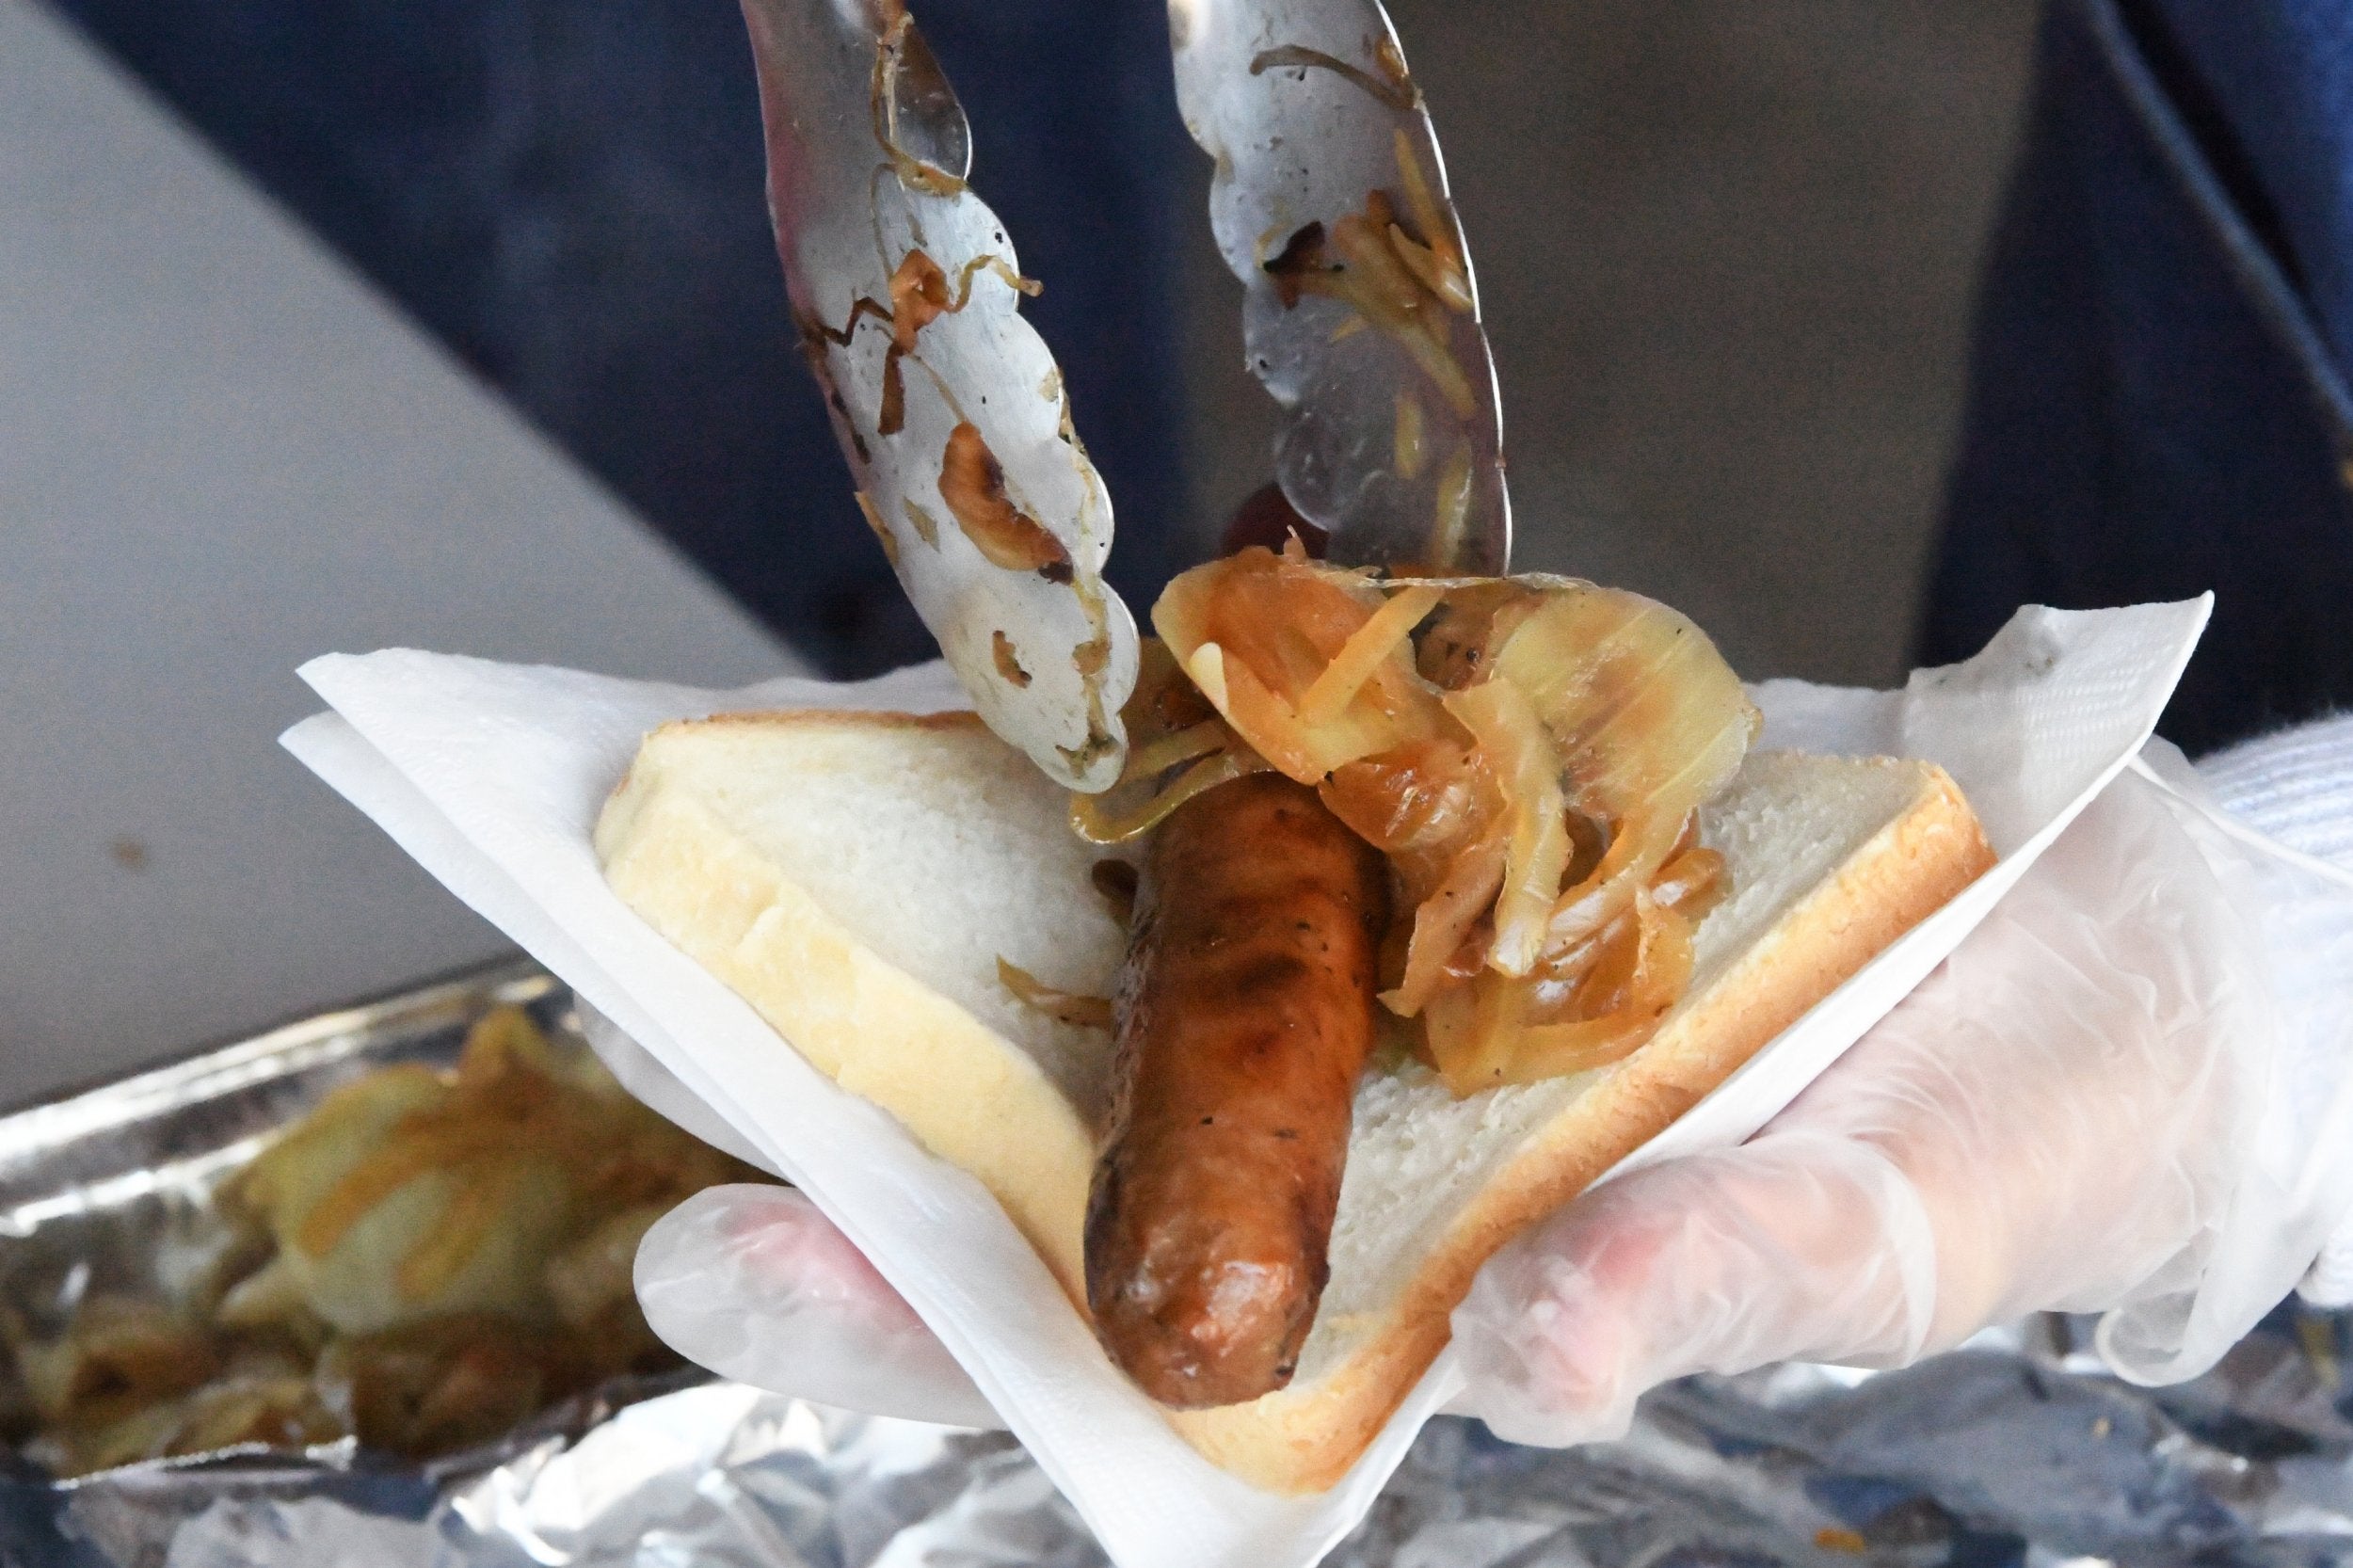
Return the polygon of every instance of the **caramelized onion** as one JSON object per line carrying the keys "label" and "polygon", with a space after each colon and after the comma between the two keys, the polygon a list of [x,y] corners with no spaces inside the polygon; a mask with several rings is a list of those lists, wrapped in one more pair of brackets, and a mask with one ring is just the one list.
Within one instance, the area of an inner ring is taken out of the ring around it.
{"label": "caramelized onion", "polygon": [[1554,736],[1573,807],[1609,826],[1611,841],[1598,867],[1562,894],[1551,920],[1551,940],[1573,942],[1605,925],[1654,876],[1679,842],[1690,814],[1730,781],[1762,721],[1729,667],[1697,627],[1667,607],[1631,594],[1587,589],[1546,594],[1492,652],[1490,677],[1524,691]]}
{"label": "caramelized onion", "polygon": [[1155,778],[1168,769],[1227,747],[1231,738],[1225,726],[1212,717],[1132,748],[1124,778]]}
{"label": "caramelized onion", "polygon": [[1155,827],[1180,806],[1214,786],[1266,769],[1263,761],[1227,750],[1202,759],[1140,807],[1123,813],[1105,809],[1102,796],[1073,795],[1070,819],[1075,832],[1091,843],[1107,846],[1131,841]]}
{"label": "caramelized onion", "polygon": [[[1649,888],[1652,897],[1694,922],[1715,907],[1724,890],[1725,863],[1721,852],[1695,846],[1675,854],[1662,868]],[[1686,838],[1696,838],[1696,819],[1692,830]]]}
{"label": "caramelized onion", "polygon": [[[1483,961],[1492,934],[1491,912],[1506,876],[1507,846],[1500,835],[1477,840],[1452,860],[1440,883],[1418,902],[1399,984],[1380,996],[1385,1006],[1405,1017],[1420,1012],[1444,983],[1474,975]],[[1465,960],[1465,949],[1476,943],[1477,950]]]}
{"label": "caramelized onion", "polygon": [[968,538],[991,564],[1009,570],[1035,571],[1052,582],[1072,581],[1071,558],[1060,540],[1035,519],[1016,506],[1008,494],[1003,468],[975,425],[967,421],[952,427],[943,453],[938,486],[941,497]]}
{"label": "caramelized onion", "polygon": [[[1737,679],[1704,634],[1681,615],[1639,596],[1559,578],[1395,582],[1316,563],[1294,546],[1280,554],[1256,547],[1184,574],[1168,587],[1152,616],[1167,646],[1151,645],[1128,720],[1134,745],[1120,804],[1083,796],[1073,804],[1073,823],[1097,843],[1135,837],[1203,790],[1263,767],[1314,786],[1331,811],[1390,859],[1401,908],[1414,911],[1385,951],[1383,1003],[1402,1018],[1420,1018],[1427,1056],[1458,1094],[1593,1069],[1622,1059],[1648,1040],[1690,985],[1696,927],[1725,892],[1723,856],[1699,842],[1697,811],[1733,777],[1760,722]],[[1354,252],[1362,236],[1343,223],[1331,234],[1296,235],[1281,264],[1305,289],[1328,286],[1327,267],[1358,263],[1350,289],[1378,295],[1397,280]],[[1437,251],[1390,248],[1388,265],[1407,255],[1415,277]]]}
{"label": "caramelized onion", "polygon": [[1390,858],[1403,888],[1399,904],[1415,910],[1396,984],[1380,998],[1390,1010],[1408,1018],[1419,1013],[1438,985],[1458,968],[1474,971],[1485,961],[1484,940],[1465,963],[1464,951],[1484,930],[1505,872],[1507,834],[1488,760],[1478,747],[1425,742],[1337,769],[1319,792],[1329,810]]}
{"label": "caramelized onion", "polygon": [[1109,1030],[1113,1024],[1112,1004],[1109,999],[1068,992],[1048,986],[1026,970],[1000,956],[996,960],[999,982],[1022,1003],[1041,1011],[1059,1022],[1075,1027]]}
{"label": "caramelized onion", "polygon": [[1337,768],[1320,789],[1324,804],[1356,833],[1401,863],[1401,869],[1413,875],[1415,859],[1429,856],[1442,865],[1468,840],[1483,836],[1500,812],[1487,760],[1474,746],[1428,741],[1412,744]]}
{"label": "caramelized onion", "polygon": [[1391,598],[1355,631],[1305,693],[1297,710],[1300,724],[1312,729],[1336,721],[1384,663],[1391,663],[1417,623],[1434,607],[1442,595],[1434,586],[1421,585],[1403,590]]}
{"label": "caramelized onion", "polygon": [[1280,555],[1258,546],[1181,574],[1153,608],[1153,624],[1188,675],[1237,732],[1275,770],[1311,786],[1343,764],[1445,730],[1433,693],[1414,676],[1411,647],[1404,635],[1363,657],[1372,666],[1362,680],[1353,680],[1335,712],[1311,726],[1301,713],[1311,691],[1386,603],[1381,588],[1367,576],[1317,565],[1301,551]]}
{"label": "caramelized onion", "polygon": [[1469,729],[1486,755],[1509,808],[1505,870],[1493,912],[1497,935],[1487,962],[1504,975],[1528,974],[1542,951],[1571,852],[1561,768],[1541,719],[1523,690],[1508,680],[1489,680],[1445,697],[1446,708]]}
{"label": "caramelized onion", "polygon": [[1428,1044],[1433,1064],[1458,1095],[1592,1070],[1623,1059],[1648,1041],[1688,985],[1693,967],[1692,927],[1683,915],[1642,895],[1609,929],[1568,955],[1574,980],[1516,981],[1488,970],[1433,1002],[1428,1014]]}
{"label": "caramelized onion", "polygon": [[[1097,794],[1073,794],[1068,814],[1074,831],[1088,841],[1107,845],[1128,841],[1149,831],[1184,802],[1220,783],[1265,769],[1266,763],[1240,741],[1187,680],[1168,648],[1156,638],[1142,640],[1138,682],[1122,714],[1130,744],[1126,766],[1112,789]],[[1185,768],[1173,781],[1166,778],[1171,769]]]}

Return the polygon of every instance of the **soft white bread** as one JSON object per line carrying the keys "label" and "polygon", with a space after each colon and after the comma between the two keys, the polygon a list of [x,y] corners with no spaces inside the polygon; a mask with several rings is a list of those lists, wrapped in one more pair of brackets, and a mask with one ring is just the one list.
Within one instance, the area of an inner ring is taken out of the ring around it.
{"label": "soft white bread", "polygon": [[650,924],[748,1000],[788,1040],[838,1083],[893,1112],[927,1148],[974,1175],[995,1194],[1076,1300],[1083,1301],[1080,1229],[1111,1056],[1104,1033],[1062,1024],[1008,993],[996,968],[1000,956],[1054,988],[1104,996],[1125,952],[1126,933],[1088,879],[1104,853],[1069,831],[1065,793],[967,712],[934,716],[793,712],[672,724],[651,733],[600,818],[595,841],[611,885]]}
{"label": "soft white bread", "polygon": [[[598,825],[597,845],[616,891],[658,930],[735,989],[821,1069],[897,1115],[920,1142],[985,1183],[1083,1309],[1080,1232],[1111,1051],[1107,1034],[1059,1023],[1007,993],[997,973],[1000,956],[1059,990],[1110,996],[1126,937],[1089,876],[1103,853],[1069,833],[1064,793],[971,717],[796,712],[672,724],[649,735]],[[1346,1470],[1446,1342],[1449,1313],[1488,1255],[1670,1123],[1862,964],[1977,875],[1993,858],[1968,807],[1945,773],[1925,763],[1758,753],[1703,815],[1703,839],[1725,854],[1733,891],[1699,928],[1693,984],[1653,1040],[1624,1063],[1577,1077],[1458,1098],[1411,1061],[1376,1067],[1359,1091],[1325,1293],[1295,1378],[1288,1388],[1247,1404],[1169,1416],[1186,1439],[1229,1470],[1274,1491],[1319,1490]]]}

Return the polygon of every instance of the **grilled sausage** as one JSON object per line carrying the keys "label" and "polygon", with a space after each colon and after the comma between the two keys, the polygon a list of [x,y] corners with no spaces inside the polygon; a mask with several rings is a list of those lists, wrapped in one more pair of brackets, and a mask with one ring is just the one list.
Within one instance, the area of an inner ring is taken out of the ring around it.
{"label": "grilled sausage", "polygon": [[1382,856],[1333,817],[1309,788],[1267,773],[1221,785],[1179,808],[1159,829],[1148,855],[1118,1000],[1114,1096],[1109,1143],[1094,1172],[1085,1233],[1086,1285],[1098,1336],[1112,1358],[1158,1400],[1181,1409],[1241,1402],[1288,1384],[1327,1277],[1327,1250],[1345,1160],[1354,1088],[1373,1043],[1377,950],[1387,920],[1387,879]]}

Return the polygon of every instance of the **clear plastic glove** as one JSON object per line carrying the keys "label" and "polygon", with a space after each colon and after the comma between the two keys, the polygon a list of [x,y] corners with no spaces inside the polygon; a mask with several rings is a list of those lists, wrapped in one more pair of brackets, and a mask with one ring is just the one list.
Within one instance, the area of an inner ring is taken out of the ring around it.
{"label": "clear plastic glove", "polygon": [[846,1238],[800,1192],[772,1185],[729,1185],[704,1190],[656,1223],[640,1243],[633,1280],[648,1322],[664,1342],[696,1363],[734,1381],[844,1408],[957,1426],[993,1428],[1001,1424],[981,1392],[914,1312]]}
{"label": "clear plastic glove", "polygon": [[[2128,774],[2104,793],[1946,964],[1754,1140],[1737,1149],[1659,1164],[1602,1185],[1497,1256],[1453,1319],[1469,1388],[1455,1403],[1512,1439],[1561,1445],[1619,1434],[1645,1388],[1694,1370],[1733,1371],[1791,1357],[1890,1367],[1958,1342],[1982,1326],[2040,1309],[2105,1310],[2101,1347],[2124,1376],[2154,1383],[2196,1375],[2297,1283],[2353,1199],[2353,1104],[2345,1069],[2353,1034],[2353,897],[2342,873],[2279,851],[2199,802],[2196,776],[2157,746],[2153,773]],[[638,1257],[637,1283],[651,1326],[680,1352],[726,1376],[830,1403],[961,1425],[995,1425],[983,1398],[899,1298],[803,1197],[773,1189],[723,1187],[696,1198],[649,1232]]]}
{"label": "clear plastic glove", "polygon": [[[2329,874],[2284,859],[2196,802],[2148,775],[2127,774],[2104,793],[1949,961],[1752,1142],[1737,1148],[1642,1169],[1593,1191],[1496,1256],[1454,1315],[1455,1342],[1470,1384],[1462,1402],[1507,1439],[1557,1446],[1622,1435],[1644,1389],[1695,1370],[1734,1372],[1789,1358],[1888,1368],[1957,1344],[1985,1326],[2041,1310],[2105,1311],[2098,1344],[2121,1376],[2152,1384],[2198,1374],[2297,1284],[2353,1194],[2339,1089],[2353,1002],[2353,971],[2315,955],[2345,952],[2353,899]],[[2271,960],[2291,948],[2300,971],[2292,988]],[[2325,1073],[2299,1071],[2313,1046],[2326,1049]]]}

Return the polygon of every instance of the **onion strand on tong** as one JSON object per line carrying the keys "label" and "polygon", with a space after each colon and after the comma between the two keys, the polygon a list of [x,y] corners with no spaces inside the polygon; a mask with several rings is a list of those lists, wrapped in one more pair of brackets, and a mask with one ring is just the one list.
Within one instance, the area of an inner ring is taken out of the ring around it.
{"label": "onion strand on tong", "polygon": [[1193,138],[1213,159],[1210,213],[1220,253],[1243,286],[1246,362],[1282,408],[1274,464],[1283,491],[1305,519],[1330,534],[1335,557],[1392,568],[1502,571],[1509,555],[1510,516],[1497,388],[1471,266],[1431,120],[1380,0],[1170,0],[1170,31],[1179,109]]}

